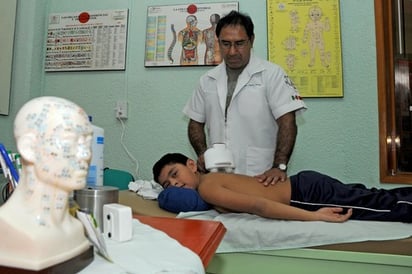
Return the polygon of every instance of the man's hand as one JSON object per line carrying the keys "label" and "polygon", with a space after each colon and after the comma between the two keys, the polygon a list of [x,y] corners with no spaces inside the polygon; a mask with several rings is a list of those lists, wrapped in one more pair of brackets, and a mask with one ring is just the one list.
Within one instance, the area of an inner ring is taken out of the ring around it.
{"label": "man's hand", "polygon": [[287,176],[286,172],[279,170],[281,169],[276,168],[272,168],[264,172],[263,174],[257,175],[254,177],[261,183],[265,186],[274,185],[279,182],[282,182],[286,180]]}
{"label": "man's hand", "polygon": [[325,207],[320,209],[315,212],[317,219],[321,221],[332,222],[340,223],[348,220],[352,214],[352,209],[348,209],[346,213],[343,214],[344,209],[342,208],[329,207]]}

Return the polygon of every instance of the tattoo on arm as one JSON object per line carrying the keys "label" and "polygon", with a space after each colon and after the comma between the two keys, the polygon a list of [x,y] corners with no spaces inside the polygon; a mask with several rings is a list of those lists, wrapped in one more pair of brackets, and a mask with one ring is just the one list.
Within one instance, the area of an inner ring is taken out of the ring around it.
{"label": "tattoo on arm", "polygon": [[297,127],[295,119],[295,113],[291,112],[284,115],[277,119],[277,124],[278,122],[279,129],[277,137],[277,145],[274,160],[274,164],[285,163],[287,164],[293,151],[296,139],[297,133]]}
{"label": "tattoo on arm", "polygon": [[200,123],[193,120],[189,120],[188,130],[188,134],[189,140],[193,148],[198,156],[202,155],[206,150],[207,149],[206,140],[206,136],[204,130],[204,123]]}

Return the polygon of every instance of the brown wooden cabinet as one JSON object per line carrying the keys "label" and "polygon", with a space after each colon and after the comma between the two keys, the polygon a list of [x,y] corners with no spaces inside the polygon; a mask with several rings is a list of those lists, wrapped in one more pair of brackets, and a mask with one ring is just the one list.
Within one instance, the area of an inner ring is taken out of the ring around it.
{"label": "brown wooden cabinet", "polygon": [[389,183],[407,183],[412,184],[412,95],[411,91],[412,53],[412,0],[375,0],[376,47],[377,51],[378,100],[379,114],[379,138],[380,160],[380,178],[382,182]]}

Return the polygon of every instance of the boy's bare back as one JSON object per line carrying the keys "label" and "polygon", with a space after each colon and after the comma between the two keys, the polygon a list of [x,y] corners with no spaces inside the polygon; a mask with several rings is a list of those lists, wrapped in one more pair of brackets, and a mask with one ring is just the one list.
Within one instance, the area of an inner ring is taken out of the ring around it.
{"label": "boy's bare back", "polygon": [[202,175],[198,189],[201,196],[210,203],[219,206],[220,201],[224,201],[224,204],[229,204],[231,199],[237,199],[235,194],[233,197],[231,192],[239,194],[247,195],[248,199],[255,197],[259,197],[289,205],[291,196],[291,187],[289,178],[283,182],[279,182],[275,185],[265,186],[253,177],[238,174],[216,173],[207,173],[209,174]]}

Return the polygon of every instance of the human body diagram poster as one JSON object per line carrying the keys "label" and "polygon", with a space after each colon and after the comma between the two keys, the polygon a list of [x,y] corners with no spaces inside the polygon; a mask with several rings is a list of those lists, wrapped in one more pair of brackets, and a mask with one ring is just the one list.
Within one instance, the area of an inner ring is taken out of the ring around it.
{"label": "human body diagram poster", "polygon": [[88,11],[70,13],[57,13],[49,15],[49,21],[46,50],[45,67],[45,71],[71,71],[94,70],[125,70],[125,65],[128,18],[128,9],[114,10]]}
{"label": "human body diagram poster", "polygon": [[269,60],[282,66],[292,80],[303,97],[343,97],[343,82],[340,27],[340,15],[339,0],[267,0],[268,38]]}
{"label": "human body diagram poster", "polygon": [[187,66],[210,65],[216,65],[220,63],[221,59],[218,42],[215,36],[215,28],[220,18],[233,10],[238,10],[238,2],[225,2],[223,3],[193,4],[177,5],[155,6],[149,6],[147,13],[146,45],[145,52],[145,66]]}

